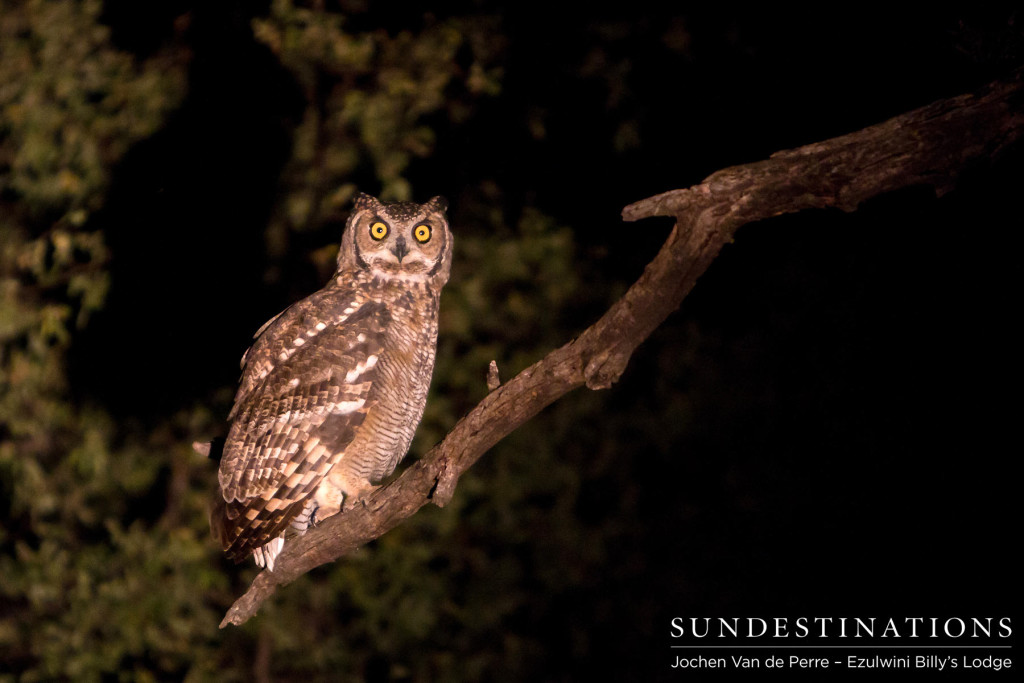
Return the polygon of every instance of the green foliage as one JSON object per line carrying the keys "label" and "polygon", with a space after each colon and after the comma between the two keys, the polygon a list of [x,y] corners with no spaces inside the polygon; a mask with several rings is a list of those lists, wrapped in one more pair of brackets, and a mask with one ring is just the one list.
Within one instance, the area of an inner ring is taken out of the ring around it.
{"label": "green foliage", "polygon": [[[184,94],[183,49],[163,50],[144,64],[112,47],[97,2],[32,1],[0,14],[0,264],[0,657],[0,680],[249,680],[254,670],[272,678],[441,680],[520,679],[543,672],[546,635],[515,626],[539,619],[537,595],[570,595],[591,583],[627,524],[581,518],[582,492],[589,478],[608,474],[610,455],[582,425],[593,420],[598,403],[591,397],[548,411],[533,426],[503,443],[464,479],[446,509],[429,508],[361,552],[288,585],[243,629],[217,630],[217,622],[256,573],[252,565],[229,566],[209,538],[205,503],[213,489],[214,467],[192,453],[188,443],[220,433],[233,386],[211,396],[182,396],[178,412],[150,425],[77,397],[68,376],[66,355],[89,320],[106,305],[112,259],[101,217],[113,168],[133,144],[158,130]],[[266,234],[271,280],[284,259],[329,270],[337,244],[336,222],[359,183],[377,182],[385,198],[411,199],[410,168],[433,154],[439,128],[471,122],[480,103],[500,93],[504,44],[493,16],[425,17],[419,27],[349,31],[353,19],[335,11],[279,0],[252,27],[254,36],[289,70],[306,99]],[[413,448],[414,457],[425,452],[486,392],[485,371],[494,358],[506,380],[576,332],[565,322],[579,302],[607,296],[582,281],[572,229],[529,205],[502,211],[510,201],[485,179],[459,196],[454,273],[442,303],[441,341],[431,397]]]}
{"label": "green foliage", "polygon": [[[0,129],[0,158],[5,169],[3,188],[17,193],[20,201],[35,214],[59,215],[72,209],[91,210],[100,204],[112,164],[121,158],[132,142],[153,133],[163,121],[164,114],[179,101],[183,85],[182,72],[171,55],[163,55],[160,62],[139,67],[128,54],[109,48],[107,29],[96,21],[103,4],[97,0],[75,1],[31,0],[5,8],[0,17],[0,83],[0,109],[3,119]],[[69,217],[75,225],[84,222],[87,214],[77,213]]]}
{"label": "green foliage", "polygon": [[[492,28],[493,21],[478,16],[426,20],[420,30],[402,30],[392,36],[383,30],[349,32],[345,15],[302,6],[290,0],[274,0],[269,17],[253,21],[254,33],[294,75],[308,103],[294,134],[292,155],[282,173],[281,186],[284,196],[267,229],[268,248],[278,258],[289,252],[289,232],[316,229],[329,219],[338,217],[356,191],[355,176],[366,168],[381,188],[377,196],[392,200],[412,200],[412,189],[405,175],[412,160],[431,155],[437,135],[428,120],[441,117],[454,124],[468,119],[478,98],[499,93],[501,70],[495,63],[501,43]],[[469,64],[463,64],[459,51],[469,51]]]}
{"label": "green foliage", "polygon": [[[266,658],[271,671],[290,677],[329,671],[356,677],[383,668],[397,678],[459,680],[492,672],[533,648],[502,635],[504,620],[526,603],[518,588],[525,570],[510,558],[493,560],[480,544],[462,542],[468,536],[490,538],[494,513],[479,507],[491,488],[471,479],[447,510],[430,510],[347,561],[300,580],[244,630],[222,633],[215,625],[255,570],[244,567],[236,582],[208,537],[205,506],[212,484],[212,468],[189,451],[190,440],[217,433],[220,415],[188,405],[154,429],[73,398],[65,357],[77,334],[106,303],[111,255],[94,212],[103,206],[113,167],[134,142],[156,131],[183,94],[182,52],[163,51],[145,64],[111,47],[98,2],[35,1],[3,13],[0,28],[0,159],[6,208],[0,220],[0,417],[0,508],[0,596],[7,606],[0,617],[0,678],[13,674],[24,680],[152,680],[166,678],[237,680],[247,678],[252,658]],[[282,198],[267,233],[272,256],[290,252],[290,234],[318,228],[335,217],[353,192],[352,177],[368,167],[388,198],[409,199],[412,190],[404,176],[412,160],[431,155],[436,134],[430,120],[455,125],[471,117],[475,100],[498,93],[500,44],[488,18],[428,19],[419,30],[346,32],[344,16],[281,1],[252,28],[291,71],[309,101],[281,179]],[[415,450],[423,453],[483,391],[483,372],[492,357],[510,369],[524,366],[557,340],[551,322],[576,289],[571,232],[530,208],[511,227],[484,205],[467,204],[466,213],[488,228],[459,233],[457,274],[446,296],[437,388]],[[523,482],[504,483],[509,496],[519,496]],[[330,260],[332,250],[316,250],[312,261]]]}
{"label": "green foliage", "polygon": [[[112,167],[136,141],[156,131],[184,93],[183,52],[163,52],[145,65],[109,46],[107,29],[98,22],[100,2],[36,1],[5,5],[0,18],[0,235],[0,517],[0,597],[7,606],[0,627],[0,677],[15,671],[26,680],[96,680],[105,672],[132,671],[132,661],[186,652],[183,614],[199,612],[200,597],[188,588],[161,593],[159,585],[221,580],[198,564],[185,565],[192,555],[206,551],[184,527],[155,529],[151,520],[131,521],[170,460],[167,437],[143,442],[114,423],[103,410],[71,402],[64,354],[93,313],[103,308],[109,284],[109,253],[93,212],[102,206]],[[167,457],[153,457],[151,449],[164,449]]]}

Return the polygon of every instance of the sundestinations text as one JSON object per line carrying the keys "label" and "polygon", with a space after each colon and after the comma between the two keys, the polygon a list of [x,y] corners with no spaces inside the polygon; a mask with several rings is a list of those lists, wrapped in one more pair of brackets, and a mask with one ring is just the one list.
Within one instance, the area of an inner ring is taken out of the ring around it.
{"label": "sundestinations text", "polygon": [[799,617],[795,618],[781,617],[766,618],[756,617],[711,618],[707,617],[673,617],[670,623],[670,633],[673,638],[770,638],[774,639],[797,638],[883,638],[1004,639],[1012,636],[1012,623],[1009,617],[959,618],[913,617],[880,619],[873,617]]}

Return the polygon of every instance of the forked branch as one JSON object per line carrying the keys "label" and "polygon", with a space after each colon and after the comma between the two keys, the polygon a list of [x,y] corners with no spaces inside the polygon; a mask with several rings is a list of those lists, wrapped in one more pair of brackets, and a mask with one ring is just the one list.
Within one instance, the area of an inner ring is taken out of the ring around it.
{"label": "forked branch", "polygon": [[1020,139],[1024,123],[1024,75],[1020,71],[1008,80],[995,82],[977,93],[943,100],[854,133],[774,154],[767,160],[720,170],[695,187],[664,193],[627,206],[622,213],[627,222],[653,216],[673,216],[676,222],[666,242],[636,283],[598,321],[574,339],[497,388],[460,421],[439,445],[355,509],[330,518],[285,546],[273,572],[261,571],[247,592],[232,605],[220,626],[245,623],[274,591],[317,566],[335,560],[391,530],[430,501],[442,507],[451,499],[458,478],[497,442],[572,389],[585,385],[592,389],[607,388],[620,377],[634,350],[679,304],[740,226],[776,215],[812,208],[832,207],[851,212],[866,199],[909,186],[928,185],[941,194],[952,187],[958,174],[974,162],[986,162]]}

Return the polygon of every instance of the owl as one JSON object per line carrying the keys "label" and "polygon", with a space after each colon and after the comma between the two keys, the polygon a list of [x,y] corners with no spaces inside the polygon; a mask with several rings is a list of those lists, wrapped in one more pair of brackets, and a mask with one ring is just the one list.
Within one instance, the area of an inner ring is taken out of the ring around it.
{"label": "owl", "polygon": [[211,529],[229,557],[239,562],[251,553],[259,566],[272,570],[288,534],[305,532],[308,526],[351,506],[394,470],[406,453],[423,413],[435,358],[440,293],[450,274],[453,242],[446,215],[447,203],[441,196],[424,203],[384,203],[366,194],[358,194],[343,234],[335,274],[324,288],[287,308],[260,328],[242,359],[243,372],[230,416],[218,477],[219,489],[211,516]]}

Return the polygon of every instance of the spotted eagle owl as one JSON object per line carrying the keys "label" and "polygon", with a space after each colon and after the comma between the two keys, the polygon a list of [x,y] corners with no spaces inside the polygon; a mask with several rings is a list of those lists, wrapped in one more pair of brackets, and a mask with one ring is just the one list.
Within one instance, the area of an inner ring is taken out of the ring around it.
{"label": "spotted eagle owl", "polygon": [[289,529],[301,533],[310,525],[352,505],[394,470],[406,453],[423,412],[435,358],[440,293],[450,274],[452,246],[444,198],[435,197],[426,203],[384,203],[360,193],[343,234],[336,272],[326,287],[289,307],[257,330],[254,343],[242,358],[243,372],[232,411],[219,472],[219,494],[211,518],[212,530],[229,557],[239,562],[251,553],[257,564],[272,570]]}

